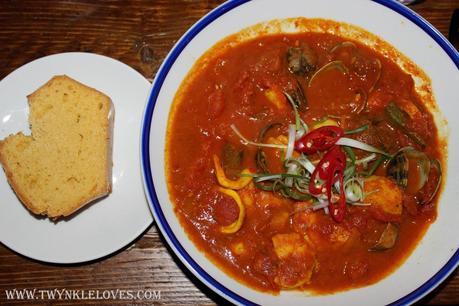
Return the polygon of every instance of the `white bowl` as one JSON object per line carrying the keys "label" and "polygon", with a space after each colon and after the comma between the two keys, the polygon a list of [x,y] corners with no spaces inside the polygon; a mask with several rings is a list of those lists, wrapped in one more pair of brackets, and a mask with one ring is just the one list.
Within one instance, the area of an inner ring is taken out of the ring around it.
{"label": "white bowl", "polygon": [[[433,289],[457,267],[459,259],[457,232],[458,234],[459,208],[457,201],[459,194],[459,181],[456,176],[459,169],[459,121],[453,119],[459,117],[459,109],[456,104],[459,99],[457,87],[459,83],[459,54],[439,32],[418,15],[398,3],[388,0],[355,0],[351,1],[329,0],[281,0],[235,0],[223,4],[198,21],[177,43],[167,57],[156,76],[144,114],[142,137],[142,168],[146,193],[159,228],[170,246],[184,264],[204,283],[223,297],[237,304],[252,304],[275,305],[283,303],[317,305],[364,305],[385,304],[402,305],[414,303]],[[207,50],[223,38],[255,24],[269,20],[299,16],[310,18],[323,18],[353,24],[375,34],[395,47],[413,61],[430,76],[435,97],[439,108],[449,122],[448,158],[447,167],[448,178],[444,187],[438,209],[438,218],[430,227],[418,246],[405,262],[391,275],[373,285],[325,296],[314,296],[299,292],[283,292],[277,296],[259,292],[245,286],[228,276],[202,254],[187,237],[175,215],[167,190],[164,162],[165,140],[169,110],[174,96],[182,81],[198,58]]]}

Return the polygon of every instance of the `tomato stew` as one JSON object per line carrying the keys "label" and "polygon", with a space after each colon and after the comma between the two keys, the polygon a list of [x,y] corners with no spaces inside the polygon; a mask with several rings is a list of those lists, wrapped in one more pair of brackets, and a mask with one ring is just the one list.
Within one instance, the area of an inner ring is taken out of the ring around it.
{"label": "tomato stew", "polygon": [[188,236],[207,256],[229,275],[250,287],[275,294],[282,290],[306,290],[318,293],[330,293],[371,284],[386,276],[403,262],[419,241],[428,227],[436,219],[436,196],[441,180],[441,163],[443,155],[432,116],[416,92],[412,76],[406,73],[392,60],[358,42],[323,33],[265,35],[233,45],[212,58],[207,52],[208,58],[200,69],[188,76],[181,94],[177,96],[170,119],[167,138],[166,165],[169,191],[176,213]]}

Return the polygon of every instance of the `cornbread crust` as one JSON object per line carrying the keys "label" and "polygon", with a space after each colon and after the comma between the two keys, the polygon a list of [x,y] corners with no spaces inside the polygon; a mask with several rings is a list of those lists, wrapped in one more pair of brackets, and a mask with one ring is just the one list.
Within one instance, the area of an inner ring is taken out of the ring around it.
{"label": "cornbread crust", "polygon": [[[5,171],[9,183],[20,200],[29,210],[35,214],[56,218],[70,215],[89,203],[110,193],[112,188],[112,155],[114,115],[114,107],[110,98],[97,90],[80,83],[67,76],[63,75],[54,77],[27,97],[30,109],[29,122],[31,126],[31,136],[27,136],[20,132],[15,135],[10,135],[0,143],[0,161]],[[31,172],[33,168],[45,169],[46,175]],[[49,120],[53,115],[72,118],[67,122],[62,118],[53,118]],[[80,131],[78,126],[81,120],[87,126]],[[59,124],[53,132],[49,133],[50,125]],[[29,158],[34,154],[26,151],[37,150],[36,159]],[[79,140],[82,145],[80,149],[74,143]],[[21,160],[29,164],[21,165]],[[37,195],[37,190],[45,194]],[[50,192],[50,187],[53,187],[54,192]],[[49,166],[50,159],[54,162]],[[48,107],[43,109],[43,103]],[[18,173],[18,169],[24,172]]]}

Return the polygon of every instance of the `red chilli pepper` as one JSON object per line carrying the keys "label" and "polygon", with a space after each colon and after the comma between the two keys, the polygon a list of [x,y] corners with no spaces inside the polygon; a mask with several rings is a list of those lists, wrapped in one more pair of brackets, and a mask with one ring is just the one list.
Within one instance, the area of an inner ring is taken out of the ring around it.
{"label": "red chilli pepper", "polygon": [[295,142],[295,150],[304,153],[308,154],[312,154],[318,151],[324,151],[332,147],[340,138],[344,136],[344,131],[342,128],[335,126],[324,126],[311,131],[306,134]]}
{"label": "red chilli pepper", "polygon": [[[329,180],[327,180],[327,196],[329,203],[330,212],[333,218],[337,222],[342,222],[345,216],[346,208],[346,203],[344,189],[344,185],[343,187],[344,181],[344,169],[340,167],[335,167],[337,168],[331,170],[330,173],[331,174]],[[337,180],[339,183],[339,197],[336,202],[332,202],[332,187]]]}
{"label": "red chilli pepper", "polygon": [[[346,204],[344,190],[344,171],[346,164],[346,156],[339,146],[334,146],[331,150],[327,152],[317,166],[312,174],[309,189],[310,193],[314,195],[318,195],[326,192],[329,203],[330,211],[333,218],[336,222],[340,222],[344,219],[346,208]],[[335,202],[332,201],[332,191],[333,185],[338,181],[339,183],[339,199]]]}

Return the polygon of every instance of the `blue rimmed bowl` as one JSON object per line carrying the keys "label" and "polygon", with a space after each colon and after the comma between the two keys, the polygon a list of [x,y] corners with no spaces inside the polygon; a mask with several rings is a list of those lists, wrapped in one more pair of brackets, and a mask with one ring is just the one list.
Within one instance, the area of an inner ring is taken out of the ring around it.
{"label": "blue rimmed bowl", "polygon": [[[171,50],[156,75],[144,113],[141,138],[142,169],[145,191],[158,226],[171,248],[190,271],[199,279],[214,291],[230,301],[239,304],[277,305],[283,303],[317,305],[364,305],[385,304],[402,305],[414,303],[436,287],[458,266],[459,258],[457,233],[459,228],[459,206],[456,202],[459,197],[459,181],[456,177],[459,169],[459,121],[454,119],[459,116],[459,92],[456,87],[459,83],[459,54],[437,30],[414,12],[392,0],[354,0],[350,1],[330,0],[288,0],[284,1],[270,0],[235,0],[227,2],[216,8],[190,28]],[[433,93],[439,109],[446,116],[434,115],[440,132],[448,142],[447,178],[439,204],[437,220],[432,224],[415,250],[396,271],[386,278],[373,285],[324,296],[316,296],[298,292],[283,292],[277,296],[259,292],[247,287],[228,276],[195,247],[184,232],[175,214],[168,192],[165,176],[165,142],[169,112],[174,96],[182,81],[199,57],[220,40],[245,28],[262,22],[299,16],[309,18],[324,18],[355,25],[375,34],[392,45],[418,65],[431,78]]]}

